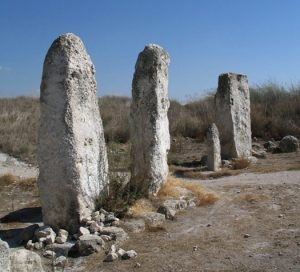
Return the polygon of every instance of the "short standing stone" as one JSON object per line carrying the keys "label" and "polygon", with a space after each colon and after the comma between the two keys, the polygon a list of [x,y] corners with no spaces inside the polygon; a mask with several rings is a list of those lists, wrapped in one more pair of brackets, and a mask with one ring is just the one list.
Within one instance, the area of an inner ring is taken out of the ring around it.
{"label": "short standing stone", "polygon": [[169,56],[165,50],[158,45],[150,44],[139,54],[135,68],[135,72],[132,84],[132,88],[131,123],[130,121],[132,149],[131,151],[132,161],[132,170],[131,187],[140,194],[147,196],[152,195],[157,193],[162,183],[166,181],[168,174],[167,156],[170,146],[169,124],[167,114],[169,106],[168,91],[168,66],[170,61]]}
{"label": "short standing stone", "polygon": [[216,171],[220,169],[221,163],[221,150],[219,137],[219,133],[216,125],[213,123],[209,128],[207,134],[207,152],[208,150],[207,164],[208,170],[212,171]]}
{"label": "short standing stone", "polygon": [[96,201],[106,197],[108,193],[108,167],[106,149],[102,124],[98,106],[98,99],[96,93],[95,68],[81,40],[73,34],[68,33],[57,38],[50,47],[44,62],[40,101],[41,105],[41,115],[38,150],[39,158],[39,185],[44,223],[50,225],[56,230],[63,228],[72,233],[76,233],[82,219],[88,217],[94,209]]}
{"label": "short standing stone", "polygon": [[251,136],[250,102],[250,97],[247,77],[245,75],[229,73],[219,75],[218,89],[215,96],[216,108],[216,123],[220,133],[221,149],[222,156],[226,159],[231,158],[239,158],[251,156],[252,141]]}
{"label": "short standing stone", "polygon": [[281,152],[285,153],[294,152],[299,148],[299,143],[297,138],[293,136],[289,135],[282,138],[282,139],[279,144],[279,145]]}

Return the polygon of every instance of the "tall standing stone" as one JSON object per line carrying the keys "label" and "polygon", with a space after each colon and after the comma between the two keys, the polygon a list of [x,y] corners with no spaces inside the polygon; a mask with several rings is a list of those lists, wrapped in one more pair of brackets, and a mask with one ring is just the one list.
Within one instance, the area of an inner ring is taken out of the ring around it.
{"label": "tall standing stone", "polygon": [[216,111],[216,122],[219,130],[221,142],[221,150],[223,158],[239,158],[251,156],[251,129],[250,106],[250,97],[247,77],[245,75],[230,73],[226,73],[219,76],[218,89],[215,97]]}
{"label": "tall standing stone", "polygon": [[213,171],[217,171],[220,169],[221,163],[221,150],[218,130],[215,124],[213,123],[209,128],[207,134],[207,152],[208,150],[207,164],[208,170]]}
{"label": "tall standing stone", "polygon": [[167,155],[170,148],[169,124],[167,114],[169,106],[168,91],[168,66],[170,61],[168,53],[160,46],[153,44],[148,44],[139,55],[136,63],[134,76],[132,84],[132,101],[130,117],[131,117],[131,135],[132,147],[131,151],[132,163],[132,174],[131,185],[137,193],[146,196],[155,195],[166,180],[168,175]]}
{"label": "tall standing stone", "polygon": [[94,208],[96,201],[107,196],[108,192],[108,163],[103,128],[98,106],[96,91],[95,68],[80,38],[71,33],[67,33],[57,38],[49,49],[44,62],[40,101],[41,113],[38,150],[39,160],[39,186],[44,224],[49,225],[56,229],[64,228],[72,233],[76,232],[82,218],[88,216]]}

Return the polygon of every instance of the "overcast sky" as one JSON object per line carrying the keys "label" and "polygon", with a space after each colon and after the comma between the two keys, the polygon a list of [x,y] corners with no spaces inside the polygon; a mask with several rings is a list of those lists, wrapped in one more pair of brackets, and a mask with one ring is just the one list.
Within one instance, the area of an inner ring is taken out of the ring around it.
{"label": "overcast sky", "polygon": [[204,95],[217,86],[218,74],[225,72],[235,72],[247,74],[251,86],[271,81],[281,84],[299,84],[300,77],[300,1],[294,0],[162,0],[46,0],[1,0],[0,12],[0,96],[34,95],[38,96],[44,57],[53,40],[62,33],[72,32],[81,37],[96,67],[99,95],[131,95],[131,83],[137,56],[147,43],[156,43],[162,46],[169,52],[171,59],[169,74],[169,97],[183,101],[191,97]]}

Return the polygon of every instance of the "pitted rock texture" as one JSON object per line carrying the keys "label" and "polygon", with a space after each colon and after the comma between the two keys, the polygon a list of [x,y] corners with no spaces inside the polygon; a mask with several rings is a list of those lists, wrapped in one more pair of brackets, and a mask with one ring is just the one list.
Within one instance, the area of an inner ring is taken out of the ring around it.
{"label": "pitted rock texture", "polygon": [[221,149],[220,145],[219,132],[217,126],[213,123],[209,128],[207,134],[207,150],[208,154],[207,159],[207,164],[208,170],[212,171],[216,171],[220,169],[221,163]]}
{"label": "pitted rock texture", "polygon": [[135,72],[132,84],[132,91],[131,120],[130,124],[132,147],[131,151],[132,163],[132,170],[131,187],[140,194],[147,196],[152,195],[157,193],[161,185],[167,178],[168,174],[167,155],[170,147],[169,123],[167,114],[169,106],[168,91],[168,66],[170,61],[168,53],[158,45],[150,44],[139,54],[135,68]]}
{"label": "pitted rock texture", "polygon": [[221,145],[221,154],[224,159],[235,158],[239,158],[251,156],[251,148],[252,144],[251,135],[250,102],[250,97],[247,77],[245,75],[230,73],[226,73],[219,76],[218,89],[215,96],[216,114],[216,124],[219,130]]}
{"label": "pitted rock texture", "polygon": [[7,242],[3,241],[0,238],[0,271],[3,272],[10,272],[10,251],[9,246]]}
{"label": "pitted rock texture", "polygon": [[36,253],[32,251],[24,249],[19,249],[17,250],[12,252],[11,256],[10,257],[11,264],[10,271],[13,272],[43,272],[44,270],[42,264],[42,262],[40,256]]}
{"label": "pitted rock texture", "polygon": [[108,163],[103,128],[98,106],[96,91],[95,68],[80,38],[73,34],[67,33],[57,38],[49,49],[44,62],[40,101],[41,105],[41,114],[38,151],[39,159],[39,177],[38,181],[41,199],[44,223],[51,226],[56,230],[63,228],[72,233],[77,232],[80,220],[90,214],[99,198],[105,198],[108,193]]}

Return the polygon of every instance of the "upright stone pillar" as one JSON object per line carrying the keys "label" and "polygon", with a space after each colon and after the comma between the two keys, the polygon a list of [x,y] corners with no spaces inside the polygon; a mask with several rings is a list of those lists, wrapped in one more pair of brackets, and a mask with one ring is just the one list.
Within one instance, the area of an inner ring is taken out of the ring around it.
{"label": "upright stone pillar", "polygon": [[239,158],[251,156],[251,128],[250,105],[250,97],[247,77],[245,75],[230,73],[226,73],[219,76],[218,89],[215,96],[216,114],[216,123],[219,130],[221,143],[221,152],[223,157],[227,159],[230,158]]}
{"label": "upright stone pillar", "polygon": [[218,130],[215,124],[213,123],[209,128],[207,134],[207,152],[208,150],[207,164],[208,170],[213,171],[217,171],[220,169],[221,163],[221,150]]}
{"label": "upright stone pillar", "polygon": [[169,124],[167,114],[169,106],[168,91],[168,66],[170,61],[168,53],[164,49],[157,45],[149,43],[139,55],[136,63],[134,76],[132,84],[132,101],[130,117],[131,117],[131,137],[132,147],[131,151],[132,165],[132,173],[131,186],[138,194],[146,196],[155,195],[166,180],[168,175],[167,155],[170,148]]}
{"label": "upright stone pillar", "polygon": [[88,216],[94,208],[97,201],[106,197],[108,193],[108,163],[103,128],[98,106],[98,99],[96,93],[95,68],[80,38],[71,33],[67,33],[57,38],[53,43],[48,51],[44,63],[41,87],[40,103],[41,113],[38,150],[39,160],[39,177],[38,182],[40,193],[44,223],[56,229],[61,228],[66,229],[72,233],[76,232],[82,218]]}

